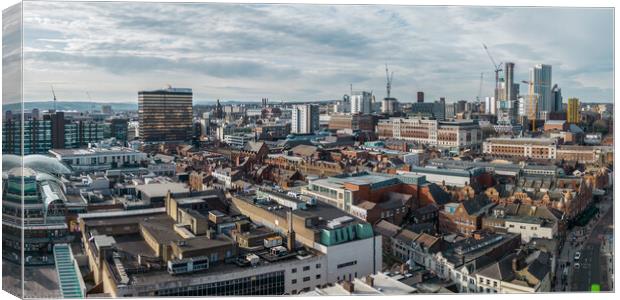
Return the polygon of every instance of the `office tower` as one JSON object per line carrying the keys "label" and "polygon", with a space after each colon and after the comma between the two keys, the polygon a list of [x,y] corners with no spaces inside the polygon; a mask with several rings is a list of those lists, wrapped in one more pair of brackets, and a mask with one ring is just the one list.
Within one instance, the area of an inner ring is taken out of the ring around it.
{"label": "office tower", "polygon": [[368,92],[363,91],[359,92],[353,92],[350,100],[351,102],[351,113],[357,113],[368,114],[372,112],[372,94]]}
{"label": "office tower", "polygon": [[559,88],[556,83],[552,89],[552,97],[554,105],[553,110],[555,112],[563,111],[562,102],[561,88]]}
{"label": "office tower", "polygon": [[553,102],[551,92],[552,70],[551,65],[539,64],[534,67],[530,69],[530,81],[533,82],[534,93],[538,95],[538,105],[537,105],[539,117],[545,115],[553,110]]}
{"label": "office tower", "polygon": [[491,114],[495,115],[497,111],[496,110],[496,102],[494,98],[495,97],[485,97],[484,103],[485,105],[485,113],[487,114]]}
{"label": "office tower", "polygon": [[261,99],[262,105],[262,107],[265,108],[268,106],[268,100],[267,98],[263,98]]}
{"label": "office tower", "polygon": [[[5,114],[2,124],[3,127],[2,132],[3,137],[2,148],[3,154],[25,155],[41,153],[40,154],[46,153],[51,147],[51,123],[48,117],[40,118],[37,113],[33,114],[29,113],[23,113],[24,122],[22,122],[22,114],[13,114],[9,109]],[[23,140],[22,137],[22,127],[23,129]]]}
{"label": "office tower", "polygon": [[455,114],[456,103],[450,103],[445,106],[445,114],[444,118],[447,119],[452,119],[455,117],[456,113]]}
{"label": "office tower", "polygon": [[385,98],[382,100],[381,107],[381,112],[385,114],[390,114],[394,113],[398,111],[398,102],[396,98],[395,98],[389,97],[391,98]]}
{"label": "office tower", "polygon": [[517,100],[517,95],[514,90],[514,68],[515,64],[511,62],[506,62],[504,65],[504,86],[505,84],[503,98],[500,100],[509,100],[513,101]]}
{"label": "office tower", "polygon": [[467,101],[463,100],[459,100],[456,104],[456,112],[454,113],[461,113],[466,111],[466,107]]}
{"label": "office tower", "polygon": [[151,91],[140,91],[138,94],[139,135],[142,140],[146,142],[172,142],[189,141],[192,137],[192,121],[193,117],[192,108],[192,102],[193,94],[190,88],[170,88]]}
{"label": "office tower", "polygon": [[567,115],[567,123],[571,124],[575,124],[579,123],[580,119],[580,106],[579,99],[577,98],[569,98],[568,100]]}
{"label": "office tower", "polygon": [[292,110],[292,116],[291,133],[297,133],[302,134],[313,133],[319,130],[319,106],[310,104],[304,104],[302,105],[295,105]]}
{"label": "office tower", "polygon": [[345,94],[343,97],[343,98],[339,107],[338,111],[344,113],[350,113],[351,109],[351,100],[350,96]]}
{"label": "office tower", "polygon": [[420,91],[418,91],[417,94],[417,102],[419,103],[423,103],[424,101],[424,92]]}
{"label": "office tower", "polygon": [[109,137],[115,138],[120,141],[127,141],[128,139],[128,119],[124,118],[114,118],[110,120],[109,121],[108,127],[110,132]]}

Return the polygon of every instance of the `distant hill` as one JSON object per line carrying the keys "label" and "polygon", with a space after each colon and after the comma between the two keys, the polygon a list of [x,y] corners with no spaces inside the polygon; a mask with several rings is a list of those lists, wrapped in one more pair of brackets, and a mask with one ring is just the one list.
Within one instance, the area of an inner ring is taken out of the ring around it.
{"label": "distant hill", "polygon": [[[55,107],[59,110],[74,110],[79,111],[100,110],[102,105],[111,105],[113,110],[119,111],[124,110],[137,110],[138,106],[137,103],[108,103],[84,101],[58,101]],[[24,110],[30,110],[37,107],[40,110],[46,110],[53,109],[54,105],[53,101],[37,101],[33,102],[24,102]],[[16,111],[20,109],[20,103],[13,103],[11,104],[3,105],[2,112],[9,110]]]}

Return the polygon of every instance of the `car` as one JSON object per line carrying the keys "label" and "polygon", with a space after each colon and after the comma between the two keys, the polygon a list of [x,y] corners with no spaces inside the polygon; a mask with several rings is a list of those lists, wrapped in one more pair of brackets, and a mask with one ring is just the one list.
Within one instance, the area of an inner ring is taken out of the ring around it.
{"label": "car", "polygon": [[578,251],[577,251],[574,256],[574,260],[577,261],[580,259],[581,255],[582,254]]}
{"label": "car", "polygon": [[579,263],[575,263],[574,265],[574,269],[579,269],[580,268],[580,264]]}

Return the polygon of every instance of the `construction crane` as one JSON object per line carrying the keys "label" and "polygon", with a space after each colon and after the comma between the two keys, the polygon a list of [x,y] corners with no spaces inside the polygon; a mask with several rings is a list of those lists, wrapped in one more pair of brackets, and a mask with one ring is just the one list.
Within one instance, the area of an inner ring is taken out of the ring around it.
{"label": "construction crane", "polygon": [[86,91],[86,93],[90,103],[91,103],[91,113],[94,112],[94,104],[90,95],[88,91]]}
{"label": "construction crane", "polygon": [[387,92],[387,98],[390,98],[392,81],[394,73],[394,72],[389,73],[388,66],[389,65],[385,64],[386,68],[386,78],[387,82],[386,86]]}
{"label": "construction crane", "polygon": [[500,99],[498,99],[499,89],[499,73],[504,70],[502,70],[502,65],[503,63],[501,62],[497,64],[494,59],[491,55],[489,51],[487,46],[483,43],[482,45],[491,61],[494,67],[495,77],[495,89],[494,96],[496,101]]}
{"label": "construction crane", "polygon": [[54,112],[55,112],[57,108],[56,109],[56,104],[57,100],[53,86],[52,84],[51,87],[51,88],[53,96],[53,102]]}
{"label": "construction crane", "polygon": [[531,129],[532,131],[536,131],[536,122],[538,111],[538,95],[534,95],[534,82],[532,81],[524,81],[526,80],[522,81],[521,82],[528,85],[529,100],[528,102],[529,108],[528,117],[531,121]]}

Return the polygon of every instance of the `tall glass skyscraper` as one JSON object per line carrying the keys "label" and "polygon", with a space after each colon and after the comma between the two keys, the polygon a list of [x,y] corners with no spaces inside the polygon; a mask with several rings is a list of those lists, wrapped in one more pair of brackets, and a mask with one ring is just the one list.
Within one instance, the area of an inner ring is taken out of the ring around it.
{"label": "tall glass skyscraper", "polygon": [[530,69],[530,81],[533,82],[534,87],[534,93],[538,95],[538,118],[542,118],[549,112],[553,111],[554,102],[551,91],[552,85],[551,86],[552,78],[552,66],[544,64],[539,64]]}
{"label": "tall glass skyscraper", "polygon": [[191,140],[192,136],[192,124],[193,112],[192,108],[193,94],[192,90],[188,88],[169,88],[165,89],[150,91],[141,91],[138,93],[139,135],[140,139],[146,142],[183,142]]}

